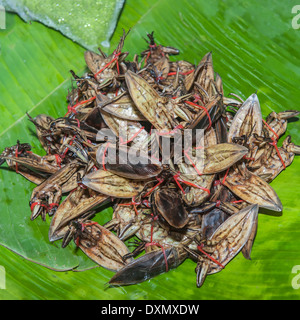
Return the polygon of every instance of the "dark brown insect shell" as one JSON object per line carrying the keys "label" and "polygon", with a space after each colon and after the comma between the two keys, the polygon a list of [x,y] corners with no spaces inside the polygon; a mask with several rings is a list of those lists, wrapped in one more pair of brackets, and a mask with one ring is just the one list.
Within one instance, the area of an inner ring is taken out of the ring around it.
{"label": "dark brown insect shell", "polygon": [[177,229],[181,229],[187,224],[189,220],[188,213],[185,208],[181,197],[177,190],[170,188],[165,187],[158,189],[152,193],[150,198],[152,209],[153,207],[153,213],[158,216],[163,223],[166,222],[172,227]]}
{"label": "dark brown insect shell", "polygon": [[63,248],[67,246],[73,238],[75,242],[78,241],[85,247],[92,247],[96,245],[101,235],[99,230],[97,230],[96,234],[92,233],[92,229],[91,228],[88,224],[83,229],[83,225],[81,222],[77,221],[72,221],[70,225],[69,229],[65,235],[63,240],[62,245]]}
{"label": "dark brown insect shell", "polygon": [[100,108],[93,108],[83,119],[87,125],[88,125],[98,130],[100,130],[104,128],[108,128],[102,116]]}
{"label": "dark brown insect shell", "polygon": [[105,169],[115,174],[125,178],[139,180],[143,180],[155,177],[159,175],[165,167],[157,161],[157,163],[151,163],[149,156],[139,156],[139,162],[135,163],[131,163],[132,155],[130,156],[131,151],[126,147],[118,147],[112,144],[110,144],[99,149],[98,158],[104,161],[104,157],[106,158]]}
{"label": "dark brown insect shell", "polygon": [[214,233],[214,231],[230,216],[218,208],[214,208],[214,209],[207,213],[202,216],[202,233],[204,238],[207,239]]}

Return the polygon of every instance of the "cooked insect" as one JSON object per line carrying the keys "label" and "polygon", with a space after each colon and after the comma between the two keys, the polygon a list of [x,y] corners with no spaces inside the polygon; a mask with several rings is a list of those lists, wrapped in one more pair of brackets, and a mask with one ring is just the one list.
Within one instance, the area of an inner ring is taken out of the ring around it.
{"label": "cooked insect", "polygon": [[[84,57],[88,71],[81,76],[71,70],[73,86],[67,94],[68,107],[58,119],[46,114],[27,115],[45,154],[41,155],[32,151],[30,144],[20,142],[4,149],[0,156],[0,164],[21,175],[35,184],[30,199],[31,221],[40,215],[45,222],[47,213],[51,221],[48,234],[49,242],[60,241],[64,249],[73,239],[76,246],[98,265],[115,272],[109,282],[111,286],[137,284],[175,268],[188,259],[195,263],[196,285],[201,288],[207,275],[220,272],[240,251],[248,260],[255,249],[254,242],[258,228],[258,215],[260,208],[281,212],[283,207],[275,189],[268,184],[292,164],[295,156],[300,154],[300,146],[288,135],[279,146],[279,139],[286,131],[291,119],[300,115],[298,110],[271,112],[264,120],[257,92],[252,94],[245,100],[233,93],[225,98],[222,78],[214,69],[211,51],[205,54],[197,65],[185,60],[177,60],[169,56],[180,54],[178,49],[156,43],[153,32],[147,34],[149,48],[129,60],[129,52],[122,52],[127,34],[124,30],[119,43],[111,53],[86,51]],[[111,219],[102,225],[92,219],[101,212],[104,205],[113,207]]]}

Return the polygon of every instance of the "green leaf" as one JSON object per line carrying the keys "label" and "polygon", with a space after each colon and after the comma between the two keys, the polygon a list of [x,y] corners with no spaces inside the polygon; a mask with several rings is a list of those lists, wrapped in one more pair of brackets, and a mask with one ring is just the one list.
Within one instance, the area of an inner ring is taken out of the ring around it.
{"label": "green leaf", "polygon": [[48,26],[57,30],[74,41],[91,50],[96,50],[99,45],[109,47],[109,40],[112,35],[115,28],[120,11],[124,5],[124,0],[101,0],[97,1],[89,0],[78,0],[75,2],[71,0],[58,1],[56,2],[49,0],[0,0],[0,5],[3,5],[7,11],[11,11],[20,15],[26,22],[33,21],[38,21]]}
{"label": "green leaf", "polygon": [[[292,109],[300,110],[298,88],[294,85],[300,81],[300,71],[298,63],[300,54],[296,49],[300,44],[300,33],[292,28],[291,22],[293,17],[291,10],[296,3],[292,1],[283,2],[277,1],[236,1],[230,0],[220,1],[216,0],[208,2],[203,0],[174,2],[166,0],[161,0],[148,4],[141,1],[140,5],[127,1],[112,40],[112,46],[116,45],[121,33],[122,28],[133,27],[126,41],[124,49],[132,53],[144,51],[147,45],[145,41],[138,40],[153,30],[157,43],[180,49],[180,55],[175,59],[184,59],[197,64],[206,53],[212,51],[215,71],[221,75],[223,81],[225,96],[232,92],[245,99],[257,90],[264,117],[272,111],[280,111]],[[300,158],[296,156],[294,163],[278,176],[272,184],[283,204],[283,212],[281,216],[259,214],[258,232],[252,251],[252,261],[246,261],[241,253],[220,273],[208,276],[203,286],[198,291],[195,287],[194,264],[186,261],[172,278],[176,285],[172,287],[184,293],[183,298],[208,299],[299,299],[299,292],[292,287],[291,282],[294,276],[292,269],[295,265],[299,265],[299,248],[300,232],[297,226],[300,221],[298,206],[300,177],[299,170]],[[300,121],[288,124],[287,134],[291,134],[293,142],[300,145]],[[185,282],[181,287],[177,285],[179,279]],[[162,278],[167,279],[167,273],[158,280],[162,283]],[[168,299],[173,298],[167,294]]]}
{"label": "green leaf", "polygon": [[[215,0],[211,1],[178,1],[162,0],[149,3],[141,0],[127,0],[112,40],[111,51],[115,47],[124,29],[133,28],[126,39],[124,50],[130,51],[131,57],[145,49],[147,45],[143,38],[154,29],[157,43],[177,47],[181,53],[176,59],[185,59],[197,64],[208,51],[212,51],[215,71],[222,76],[226,97],[231,91],[245,98],[257,90],[264,117],[273,110],[299,109],[299,96],[296,84],[300,81],[299,59],[300,31],[291,28],[293,1],[252,1]],[[144,283],[124,288],[111,288],[104,291],[104,286],[113,273],[100,267],[82,272],[56,272],[30,262],[0,246],[0,264],[7,269],[7,290],[0,290],[0,297],[12,299],[43,299],[47,298],[72,299],[259,299],[299,299],[299,291],[293,288],[292,281],[295,276],[292,270],[295,265],[299,265],[300,250],[298,245],[300,238],[299,224],[300,218],[298,207],[300,177],[299,172],[300,158],[296,157],[293,164],[280,174],[272,184],[281,199],[284,209],[281,217],[259,213],[258,232],[252,251],[252,260],[248,261],[240,254],[219,273],[208,276],[203,286],[197,290],[195,283],[195,263],[189,259],[177,268]],[[66,43],[52,30],[46,30],[60,49],[52,50],[47,60],[44,52],[40,70],[34,69],[38,84],[29,85],[34,79],[31,70],[41,54],[34,51],[46,47],[49,40],[41,43],[45,33],[39,29],[36,35],[38,42],[32,41],[26,50],[21,50],[23,55],[28,51],[34,58],[28,67],[20,60],[9,59],[8,55],[1,62],[1,90],[0,105],[3,116],[1,121],[3,132],[0,137],[1,148],[13,143],[18,137],[34,144],[36,151],[40,151],[37,140],[29,132],[30,127],[24,117],[18,121],[30,108],[32,115],[44,112],[54,116],[63,115],[66,109],[65,96],[70,84],[67,72],[72,67],[79,75],[84,69],[83,50],[70,41]],[[6,189],[1,195],[1,215],[5,216],[5,225],[0,220],[0,243],[7,232],[11,236],[16,236],[23,226],[15,225],[14,215],[35,230],[32,236],[36,238],[35,246],[47,238],[47,220],[44,228],[41,221],[30,222],[27,203],[33,186],[13,173],[1,170],[1,179]],[[287,134],[291,134],[294,142],[300,144],[300,121],[289,123]],[[3,55],[3,41],[21,31],[13,28],[0,35]],[[7,44],[12,49],[15,43],[26,46],[26,41],[16,36]],[[36,86],[47,86],[46,93],[42,93]],[[32,23],[26,32],[32,31],[31,27],[37,28],[38,24]],[[15,24],[19,19],[9,17]],[[69,59],[59,62],[66,55]],[[55,69],[56,64],[60,66],[59,72]],[[18,281],[22,277],[23,285]],[[108,215],[102,219],[110,219]],[[13,233],[9,228],[15,228]],[[9,82],[4,81],[8,76]]]}
{"label": "green leaf", "polygon": [[[65,97],[67,90],[70,86],[70,78],[66,64],[71,68],[83,70],[82,55],[84,50],[60,34],[37,23],[25,24],[21,19],[14,15],[7,15],[7,32],[1,34],[2,49],[1,54],[1,74],[2,80],[0,86],[2,92],[0,105],[3,116],[1,123],[1,150],[6,146],[15,144],[17,139],[32,142],[35,152],[42,154],[42,150],[36,138],[32,127],[27,119],[25,111],[33,114],[37,108],[42,108],[43,112],[58,116],[66,105]],[[49,220],[44,224],[40,219],[30,224],[28,204],[34,185],[19,175],[12,177],[11,172],[4,168],[0,172],[1,180],[3,184],[0,200],[2,208],[0,230],[0,244],[28,259],[56,270],[66,270],[77,268],[81,261],[83,268],[95,266],[77,249],[74,255],[74,246],[62,251],[59,245],[49,243],[48,236]],[[57,47],[59,43],[60,50],[55,49],[57,53],[54,57],[49,53]],[[26,35],[26,43],[21,39]]]}

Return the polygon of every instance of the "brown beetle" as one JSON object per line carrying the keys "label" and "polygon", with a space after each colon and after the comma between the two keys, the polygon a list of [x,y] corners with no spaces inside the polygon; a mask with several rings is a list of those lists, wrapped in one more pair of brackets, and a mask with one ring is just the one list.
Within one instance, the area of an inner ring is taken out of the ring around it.
{"label": "brown beetle", "polygon": [[189,222],[188,214],[183,204],[182,198],[179,193],[175,189],[167,188],[161,188],[152,193],[151,197],[151,201],[154,213],[160,216],[171,226],[175,228],[182,228]]}

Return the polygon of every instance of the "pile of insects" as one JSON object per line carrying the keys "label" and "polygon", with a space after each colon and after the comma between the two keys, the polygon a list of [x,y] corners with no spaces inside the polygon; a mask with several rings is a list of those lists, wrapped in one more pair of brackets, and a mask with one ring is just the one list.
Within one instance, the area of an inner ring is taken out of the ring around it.
{"label": "pile of insects", "polygon": [[[113,285],[130,285],[144,281],[178,266],[188,258],[195,262],[196,281],[198,288],[202,285],[207,275],[219,272],[241,251],[245,258],[249,259],[256,234],[259,208],[280,212],[282,205],[270,182],[293,161],[295,154],[300,154],[300,147],[293,143],[288,135],[279,147],[276,143],[286,130],[288,119],[297,116],[300,112],[292,110],[277,113],[272,112],[263,120],[257,93],[244,101],[237,95],[224,96],[221,76],[213,70],[212,53],[206,53],[197,66],[185,60],[172,61],[169,57],[180,53],[176,48],[160,45],[155,42],[153,32],[147,35],[148,48],[139,55],[134,55],[132,61],[127,59],[129,52],[121,52],[127,35],[124,31],[117,48],[108,57],[100,48],[98,54],[87,50],[84,56],[88,70],[84,75],[79,76],[71,70],[74,85],[67,95],[68,107],[64,116],[56,119],[44,114],[28,117],[35,127],[37,136],[46,154],[42,156],[32,152],[29,143],[19,143],[4,150],[0,156],[2,165],[5,161],[10,169],[36,184],[30,199],[31,221],[40,216],[44,221],[47,214],[51,217],[49,232],[49,242],[61,239],[63,249],[72,241],[90,258],[101,266],[115,272],[108,284]],[[113,214],[110,221],[102,225],[92,220],[104,205],[113,207]],[[125,244],[132,238],[134,242],[134,247]]]}

